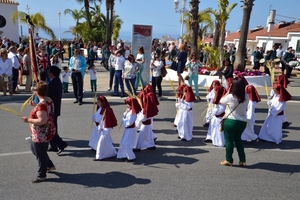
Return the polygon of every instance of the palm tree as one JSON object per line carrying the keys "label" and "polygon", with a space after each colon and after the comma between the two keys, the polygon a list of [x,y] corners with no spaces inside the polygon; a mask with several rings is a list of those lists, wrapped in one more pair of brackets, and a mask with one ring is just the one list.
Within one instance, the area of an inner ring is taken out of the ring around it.
{"label": "palm tree", "polygon": [[[53,41],[54,39],[55,41],[56,37],[52,29],[46,25],[46,21],[42,13],[33,13],[35,14],[30,14],[31,21],[32,21],[36,28],[36,32],[37,31],[41,29],[42,30],[52,38]],[[27,13],[20,11],[15,11],[11,13],[11,19],[14,24],[19,20],[20,23],[23,24],[27,24],[27,22],[26,17]]]}
{"label": "palm tree", "polygon": [[199,7],[199,0],[191,0],[190,3],[190,14],[192,19],[191,24],[191,51],[194,52],[198,53],[198,47],[197,43],[198,39],[199,25],[198,17]]}
{"label": "palm tree", "polygon": [[234,3],[230,5],[229,4],[229,0],[218,0],[218,10],[214,10],[211,8],[207,8],[206,10],[211,13],[215,16],[216,20],[215,34],[218,33],[219,33],[219,40],[215,41],[214,39],[215,44],[213,44],[214,46],[219,48],[220,59],[220,63],[222,63],[224,59],[224,50],[223,48],[225,40],[225,29],[227,21],[229,18],[230,14],[233,9],[237,4],[238,3]]}
{"label": "palm tree", "polygon": [[244,71],[245,67],[245,56],[246,50],[247,38],[249,27],[249,23],[252,10],[254,3],[253,5],[254,0],[244,0],[243,11],[242,25],[241,27],[239,43],[238,48],[236,55],[236,58],[234,64],[234,69],[241,71]]}
{"label": "palm tree", "polygon": [[[84,3],[84,6],[86,14],[86,18],[88,25],[88,26],[91,30],[93,26],[92,26],[90,14],[90,3],[92,3],[96,1],[97,0],[75,0],[80,3]],[[101,0],[100,0],[100,4],[101,2]]]}
{"label": "palm tree", "polygon": [[[113,29],[114,23],[114,10],[115,0],[106,0],[106,16],[107,20],[106,27],[107,27],[106,34],[106,40],[107,44],[111,44],[112,33],[114,28]],[[120,0],[119,0],[120,2],[122,1]]]}
{"label": "palm tree", "polygon": [[121,26],[123,22],[119,17],[118,15],[114,15],[113,18],[113,25],[112,38],[114,41],[117,40],[118,36],[119,38],[119,34],[121,27]]}
{"label": "palm tree", "polygon": [[[73,10],[69,9],[65,9],[64,12],[65,16],[66,15],[68,14],[72,16],[76,23],[75,27],[79,25],[79,20],[85,17],[84,13],[83,12],[83,8],[79,10],[75,9]],[[74,26],[70,26],[72,27],[69,27],[69,31],[64,31],[66,32],[70,32],[77,37],[76,31],[75,33],[74,30]]]}

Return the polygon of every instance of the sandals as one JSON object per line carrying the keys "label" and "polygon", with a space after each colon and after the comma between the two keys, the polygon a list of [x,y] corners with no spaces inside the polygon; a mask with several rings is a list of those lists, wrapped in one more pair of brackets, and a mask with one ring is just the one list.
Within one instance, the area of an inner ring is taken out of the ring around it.
{"label": "sandals", "polygon": [[42,182],[46,180],[46,177],[41,178],[37,177],[36,179],[32,180],[31,179],[31,183],[38,183]]}
{"label": "sandals", "polygon": [[246,166],[246,162],[243,162],[239,161],[239,166],[244,167]]}
{"label": "sandals", "polygon": [[232,163],[227,162],[229,161],[224,160],[220,162],[221,165],[226,166],[232,166]]}

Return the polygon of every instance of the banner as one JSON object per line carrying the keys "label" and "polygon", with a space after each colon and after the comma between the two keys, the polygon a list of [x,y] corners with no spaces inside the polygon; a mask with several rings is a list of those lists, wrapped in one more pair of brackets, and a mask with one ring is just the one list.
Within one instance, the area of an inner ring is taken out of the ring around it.
{"label": "banner", "polygon": [[143,46],[144,50],[145,61],[144,65],[144,69],[142,73],[142,77],[145,84],[148,84],[150,80],[150,64],[151,58],[152,38],[152,26],[150,25],[133,25],[131,51],[135,58],[138,52],[138,48],[142,46]]}
{"label": "banner", "polygon": [[38,73],[37,60],[36,56],[35,43],[33,37],[34,27],[33,27],[29,24],[28,23],[29,40],[30,57],[31,61],[32,76],[34,81],[37,83],[39,81],[38,76],[39,78]]}

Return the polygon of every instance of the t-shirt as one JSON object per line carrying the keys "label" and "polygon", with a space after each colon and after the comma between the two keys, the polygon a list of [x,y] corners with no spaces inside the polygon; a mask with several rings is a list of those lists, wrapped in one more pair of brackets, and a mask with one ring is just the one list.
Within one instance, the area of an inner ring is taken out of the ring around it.
{"label": "t-shirt", "polygon": [[63,71],[61,74],[62,78],[62,80],[64,83],[68,83],[69,82],[69,78],[70,74],[71,73]]}
{"label": "t-shirt", "polygon": [[88,71],[90,75],[90,80],[96,80],[96,71],[91,69],[89,70]]}
{"label": "t-shirt", "polygon": [[[246,113],[248,105],[249,99],[248,94],[245,94],[245,100],[242,104],[241,102],[238,106],[238,99],[231,94],[229,94],[221,98],[220,103],[226,105],[228,105],[228,109],[226,109],[226,113],[225,116],[228,116],[228,119],[232,119],[236,120],[243,121],[247,122],[247,117]],[[229,116],[227,115],[233,110],[234,110]]]}

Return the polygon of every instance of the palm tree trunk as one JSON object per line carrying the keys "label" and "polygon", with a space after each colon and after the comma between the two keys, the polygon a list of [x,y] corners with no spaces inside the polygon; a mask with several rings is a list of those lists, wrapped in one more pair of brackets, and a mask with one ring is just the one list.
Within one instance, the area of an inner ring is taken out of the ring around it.
{"label": "palm tree trunk", "polygon": [[191,28],[191,51],[196,53],[197,55],[198,53],[198,45],[197,47],[198,37],[199,25],[198,21],[199,3],[200,3],[199,0],[191,0],[190,3],[191,6],[190,13],[192,17]]}
{"label": "palm tree trunk", "polygon": [[106,43],[110,45],[109,41],[110,39],[109,40],[110,36],[110,17],[109,13],[110,9],[110,0],[107,0],[106,3]]}
{"label": "palm tree trunk", "polygon": [[236,58],[234,64],[234,68],[235,70],[244,71],[245,67],[245,57],[247,41],[247,37],[249,28],[249,23],[253,5],[254,0],[244,0],[243,12],[243,16],[242,25],[241,27],[240,36],[238,48],[236,55]]}
{"label": "palm tree trunk", "polygon": [[220,30],[219,24],[216,20],[215,25],[215,30],[213,38],[213,42],[212,47],[214,49],[217,47],[219,47],[219,44]]}
{"label": "palm tree trunk", "polygon": [[221,26],[223,27],[220,27],[219,43],[218,50],[219,48],[220,59],[220,64],[219,62],[220,66],[223,62],[224,58],[224,50],[225,34],[225,25]]}
{"label": "palm tree trunk", "polygon": [[92,29],[93,28],[90,18],[90,13],[89,8],[90,8],[89,4],[89,0],[84,0],[84,5],[86,13],[87,21],[89,28]]}

